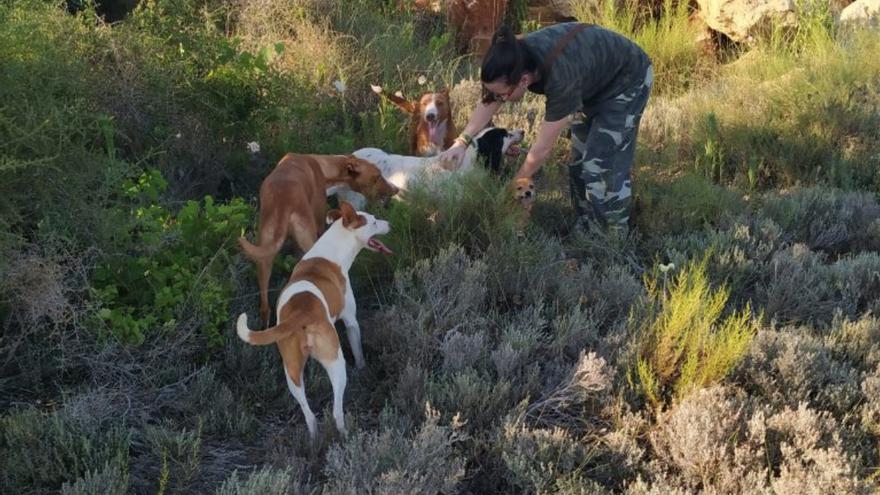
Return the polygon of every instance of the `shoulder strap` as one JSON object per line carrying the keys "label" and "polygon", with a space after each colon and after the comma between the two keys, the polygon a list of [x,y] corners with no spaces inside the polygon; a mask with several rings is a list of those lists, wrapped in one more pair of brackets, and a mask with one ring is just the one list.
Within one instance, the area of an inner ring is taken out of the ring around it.
{"label": "shoulder strap", "polygon": [[551,67],[555,60],[565,47],[571,40],[575,36],[591,24],[579,23],[577,25],[568,30],[568,32],[562,37],[561,37],[552,51],[545,60],[541,67],[541,72],[546,73]]}

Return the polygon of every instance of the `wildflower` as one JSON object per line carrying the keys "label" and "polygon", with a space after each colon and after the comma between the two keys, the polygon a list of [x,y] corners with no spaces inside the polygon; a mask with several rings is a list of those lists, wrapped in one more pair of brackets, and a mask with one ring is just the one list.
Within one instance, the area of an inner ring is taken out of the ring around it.
{"label": "wildflower", "polygon": [[344,93],[346,90],[346,86],[344,82],[340,80],[335,80],[333,83],[333,87],[340,93]]}
{"label": "wildflower", "polygon": [[248,142],[246,146],[249,152],[253,154],[260,152],[260,146],[258,142]]}
{"label": "wildflower", "polygon": [[659,268],[662,273],[666,273],[671,270],[675,270],[675,266],[674,263],[670,263],[665,265],[660,263]]}
{"label": "wildflower", "polygon": [[418,79],[418,83],[419,85],[423,85],[427,83],[427,79],[424,75],[420,75]]}

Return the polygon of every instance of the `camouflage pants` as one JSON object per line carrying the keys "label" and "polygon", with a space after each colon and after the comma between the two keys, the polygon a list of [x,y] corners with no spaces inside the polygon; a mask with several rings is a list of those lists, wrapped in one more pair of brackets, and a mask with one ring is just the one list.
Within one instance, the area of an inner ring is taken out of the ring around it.
{"label": "camouflage pants", "polygon": [[634,158],[636,139],[641,116],[647,102],[653,81],[653,70],[649,65],[643,82],[607,101],[585,110],[586,116],[578,114],[571,125],[572,159],[569,171],[572,200],[580,222],[593,222],[613,228],[627,228],[631,209],[631,171]]}

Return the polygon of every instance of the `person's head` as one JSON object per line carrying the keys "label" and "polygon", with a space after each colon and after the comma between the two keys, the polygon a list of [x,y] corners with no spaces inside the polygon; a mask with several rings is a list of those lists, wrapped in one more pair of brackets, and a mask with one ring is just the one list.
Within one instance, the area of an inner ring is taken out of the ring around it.
{"label": "person's head", "polygon": [[536,63],[528,49],[522,41],[518,40],[510,27],[502,25],[493,36],[491,46],[484,57],[481,69],[481,79],[483,86],[483,103],[489,103],[496,101],[519,101],[523,96],[527,87],[533,80],[536,69]]}

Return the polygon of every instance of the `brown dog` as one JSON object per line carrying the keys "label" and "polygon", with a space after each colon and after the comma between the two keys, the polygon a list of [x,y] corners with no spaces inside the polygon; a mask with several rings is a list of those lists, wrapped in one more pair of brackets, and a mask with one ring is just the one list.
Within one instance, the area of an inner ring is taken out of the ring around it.
{"label": "brown dog", "polygon": [[522,218],[522,222],[517,226],[519,235],[523,235],[525,226],[530,220],[532,208],[536,199],[536,190],[534,182],[531,178],[523,178],[514,179],[512,186],[514,190],[514,194],[515,198],[520,205],[526,212]]}
{"label": "brown dog", "polygon": [[263,181],[260,190],[260,215],[258,245],[251,244],[243,236],[239,240],[239,244],[245,255],[257,264],[260,299],[260,317],[264,329],[269,323],[270,309],[268,301],[268,286],[273,262],[289,234],[304,254],[311,248],[325,228],[327,196],[338,190],[351,189],[373,199],[394,196],[399,190],[383,178],[380,171],[371,163],[349,155],[312,155],[288,153],[280,161],[272,172]]}
{"label": "brown dog", "polygon": [[448,89],[444,89],[438,92],[424,92],[418,100],[409,101],[398,94],[387,95],[381,86],[372,85],[372,90],[378,95],[387,99],[396,106],[411,115],[410,132],[410,155],[417,156],[432,156],[451,147],[457,134],[453,120],[451,102]]}

